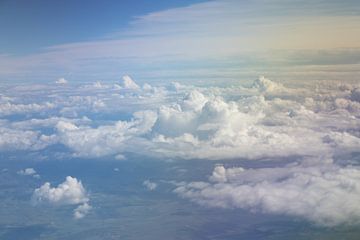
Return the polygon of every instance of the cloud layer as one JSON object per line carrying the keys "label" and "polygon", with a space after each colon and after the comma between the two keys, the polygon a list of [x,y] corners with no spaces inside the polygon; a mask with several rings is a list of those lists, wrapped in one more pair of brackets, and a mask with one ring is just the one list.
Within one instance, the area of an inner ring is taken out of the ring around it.
{"label": "cloud layer", "polygon": [[[133,155],[163,159],[189,160],[193,159],[214,160],[275,160],[297,160],[293,163],[282,167],[252,169],[216,167],[209,181],[184,183],[175,190],[177,194],[206,206],[240,208],[276,214],[284,214],[301,218],[326,226],[358,223],[360,218],[359,203],[359,170],[353,157],[360,152],[360,108],[359,85],[341,81],[310,82],[300,85],[291,85],[261,77],[255,80],[252,84],[220,87],[199,87],[177,83],[159,86],[147,84],[140,86],[130,76],[125,76],[120,83],[105,84],[101,82],[74,86],[70,83],[53,86],[48,85],[14,86],[2,90],[0,97],[0,151],[15,154],[19,151],[34,152],[45,155],[51,152],[54,157],[106,158],[130,161]],[[37,203],[47,203],[55,205],[71,204],[78,206],[74,211],[74,218],[81,218],[90,211],[89,198],[80,181],[68,176],[65,182],[54,188],[48,182],[34,191],[33,200]],[[143,185],[150,190],[157,188],[157,184],[146,180]],[[21,174],[30,174],[31,170],[24,170]]]}
{"label": "cloud layer", "polygon": [[[129,152],[148,156],[188,159],[196,158],[205,159],[228,159],[245,158],[252,159],[297,156],[335,156],[358,151],[360,144],[360,102],[358,98],[358,86],[337,83],[331,86],[324,83],[320,86],[288,87],[260,76],[251,86],[225,87],[226,88],[213,87],[204,88],[182,85],[177,83],[166,87],[154,87],[148,84],[139,87],[129,76],[125,76],[122,84],[109,85],[98,82],[93,85],[54,88],[47,86],[32,87],[35,96],[31,96],[35,102],[27,105],[52,106],[51,109],[41,111],[37,108],[33,108],[13,111],[4,110],[0,112],[3,118],[0,122],[0,132],[3,136],[0,141],[1,151],[14,151],[19,150],[40,151],[54,145],[65,145],[74,155],[82,157],[118,156],[122,158]],[[24,106],[15,93],[8,96],[2,95],[3,105]],[[26,92],[30,89],[17,87],[8,91]],[[18,121],[12,120],[15,116],[22,120]],[[44,96],[44,91],[50,94]]]}
{"label": "cloud layer", "polygon": [[331,226],[345,224],[355,225],[360,223],[360,209],[359,205],[360,197],[360,169],[357,167],[341,167],[333,164],[331,160],[323,160],[309,159],[299,164],[291,164],[284,167],[264,168],[257,169],[231,168],[225,168],[222,166],[216,166],[210,178],[210,182],[199,182],[181,183],[174,191],[181,196],[196,202],[202,205],[213,207],[249,209],[253,211],[258,211],[275,214],[283,214],[307,219],[320,225]]}

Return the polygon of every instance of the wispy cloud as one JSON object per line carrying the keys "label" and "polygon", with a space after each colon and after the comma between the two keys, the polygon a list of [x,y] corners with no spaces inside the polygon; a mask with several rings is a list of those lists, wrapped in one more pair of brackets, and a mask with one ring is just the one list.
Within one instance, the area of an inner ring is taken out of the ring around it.
{"label": "wispy cloud", "polygon": [[[258,61],[264,60],[264,52],[275,49],[290,50],[301,52],[305,49],[320,50],[318,49],[356,48],[360,47],[358,4],[352,2],[340,4],[335,1],[300,1],[293,3],[281,0],[273,2],[259,0],[249,1],[230,1],[212,1],[153,13],[135,18],[128,29],[100,40],[67,44],[45,48],[40,53],[27,56],[13,56],[1,55],[0,60],[0,71],[2,78],[15,76],[19,78],[32,77],[55,77],[58,73],[86,77],[93,79],[99,77],[99,72],[108,72],[107,76],[103,74],[102,77],[109,78],[115,76],[115,72],[137,71],[142,72],[148,72],[161,66],[164,71],[175,67],[166,65],[170,62],[184,62],[196,59],[206,62],[210,59],[224,60],[229,58],[238,59],[254,58]],[[316,64],[317,59],[307,55]],[[338,59],[335,53],[332,59]]]}

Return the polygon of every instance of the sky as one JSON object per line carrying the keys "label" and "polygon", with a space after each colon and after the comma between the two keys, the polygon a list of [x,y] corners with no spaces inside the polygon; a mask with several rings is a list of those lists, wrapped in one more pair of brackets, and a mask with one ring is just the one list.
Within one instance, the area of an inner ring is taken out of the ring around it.
{"label": "sky", "polygon": [[283,0],[269,1],[260,0],[244,1],[221,0],[219,1],[155,1],[110,1],[106,3],[90,3],[83,1],[64,1],[56,3],[45,1],[2,1],[0,7],[0,22],[3,36],[0,41],[0,77],[3,82],[50,82],[60,77],[70,78],[75,82],[104,81],[115,81],[125,74],[135,74],[140,80],[163,81],[170,78],[177,80],[189,79],[193,76],[201,78],[208,78],[220,71],[224,71],[224,79],[230,79],[260,75],[267,73],[276,78],[282,78],[275,73],[280,67],[283,73],[295,66],[298,72],[309,72],[309,68],[316,66],[316,71],[323,72],[334,70],[340,72],[358,70],[360,33],[359,20],[359,4],[355,1],[287,1]]}
{"label": "sky", "polygon": [[59,1],[0,1],[0,239],[6,239],[230,239],[297,239],[357,239],[360,234],[360,17],[360,4],[355,1],[316,0],[180,1]]}

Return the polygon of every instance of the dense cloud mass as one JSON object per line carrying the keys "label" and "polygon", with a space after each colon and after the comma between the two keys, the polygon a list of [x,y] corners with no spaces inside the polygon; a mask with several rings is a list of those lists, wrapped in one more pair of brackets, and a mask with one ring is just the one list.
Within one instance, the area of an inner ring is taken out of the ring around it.
{"label": "dense cloud mass", "polygon": [[192,200],[202,205],[227,208],[242,208],[269,213],[284,214],[301,217],[307,219],[321,225],[330,226],[342,224],[359,224],[360,218],[360,208],[359,204],[360,198],[360,168],[351,166],[341,167],[336,165],[330,160],[323,160],[309,159],[300,164],[292,164],[279,168],[263,168],[257,169],[231,168],[225,168],[222,166],[216,166],[210,178],[210,182],[198,182],[182,183],[174,191],[181,196]]}
{"label": "dense cloud mass", "polygon": [[[1,96],[2,110],[0,114],[4,116],[0,123],[1,140],[0,148],[5,150],[40,150],[55,144],[61,144],[67,147],[77,156],[92,157],[111,155],[115,156],[130,152],[162,157],[215,159],[281,157],[296,155],[334,155],[357,150],[360,144],[359,137],[359,126],[360,106],[357,86],[342,85],[330,86],[324,83],[313,88],[290,88],[260,76],[250,87],[204,88],[174,84],[166,88],[156,87],[146,84],[141,88],[128,76],[124,76],[122,85],[106,85],[98,82],[93,85],[85,85],[71,88],[67,87],[39,86],[31,88],[35,93],[29,97],[34,103],[22,103],[15,93],[29,90],[24,86],[9,89],[13,94]],[[94,116],[113,116],[111,121],[99,118],[90,119]],[[8,121],[15,115],[22,121]],[[48,97],[40,96],[48,91]]]}
{"label": "dense cloud mass", "polygon": [[[107,84],[99,82],[75,86],[59,80],[57,85],[12,86],[4,89],[0,96],[0,152],[27,151],[44,153],[51,147],[55,157],[62,156],[89,158],[107,157],[124,160],[133,154],[164,159],[185,159],[222,160],[296,159],[295,163],[283,167],[264,169],[249,169],[216,167],[209,182],[185,183],[176,189],[177,194],[207,206],[243,208],[257,210],[264,212],[297,216],[328,226],[358,222],[360,218],[360,212],[356,204],[359,200],[359,169],[351,158],[360,152],[360,86],[341,82],[317,82],[300,85],[288,85],[261,77],[252,84],[245,86],[211,87],[198,87],[176,83],[162,86],[138,85],[130,76],[124,76],[121,83]],[[91,209],[87,196],[80,182],[68,176],[66,181],[53,189],[48,182],[34,192],[36,202],[75,204],[80,205],[74,211],[74,218],[81,218]],[[158,187],[155,183],[145,181],[143,185],[151,191]]]}
{"label": "dense cloud mass", "polygon": [[[186,86],[176,83],[167,87],[154,87],[148,84],[140,87],[128,76],[123,76],[123,83],[110,85],[98,82],[93,85],[49,87],[51,86],[31,86],[32,94],[23,98],[28,100],[32,99],[34,103],[26,103],[18,97],[16,92],[20,94],[30,91],[25,85],[8,90],[14,94],[1,95],[0,115],[4,117],[0,122],[1,141],[0,147],[3,151],[20,150],[40,151],[52,145],[60,144],[65,146],[76,155],[84,157],[119,156],[132,152],[149,156],[190,159],[194,158],[207,159],[259,158],[270,157],[337,155],[347,152],[357,151],[360,145],[359,128],[360,107],[358,86],[343,84],[325,84],[308,87],[290,88],[261,76],[250,87],[202,87]],[[14,116],[21,120],[14,121]]]}

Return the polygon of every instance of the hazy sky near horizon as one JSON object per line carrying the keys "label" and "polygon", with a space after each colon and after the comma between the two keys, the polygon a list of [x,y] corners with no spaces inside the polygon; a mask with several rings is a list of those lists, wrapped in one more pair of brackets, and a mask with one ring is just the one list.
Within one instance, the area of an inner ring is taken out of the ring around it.
{"label": "hazy sky near horizon", "polygon": [[0,40],[0,80],[6,82],[15,80],[20,82],[33,81],[50,82],[59,77],[66,77],[75,81],[110,80],[125,73],[136,74],[142,77],[156,77],[162,73],[176,70],[189,71],[187,64],[200,67],[196,70],[232,63],[234,68],[246,66],[250,69],[262,65],[288,65],[292,63],[303,65],[354,65],[358,68],[360,41],[360,5],[355,1],[309,1],[305,0],[293,1],[278,0],[272,1],[259,0],[237,1],[230,0],[196,1],[154,1],[150,3],[146,1],[110,1],[106,3],[90,3],[82,1],[64,1],[50,4],[46,1],[35,1],[31,3],[24,1],[4,1],[0,3],[0,28],[3,36]]}

